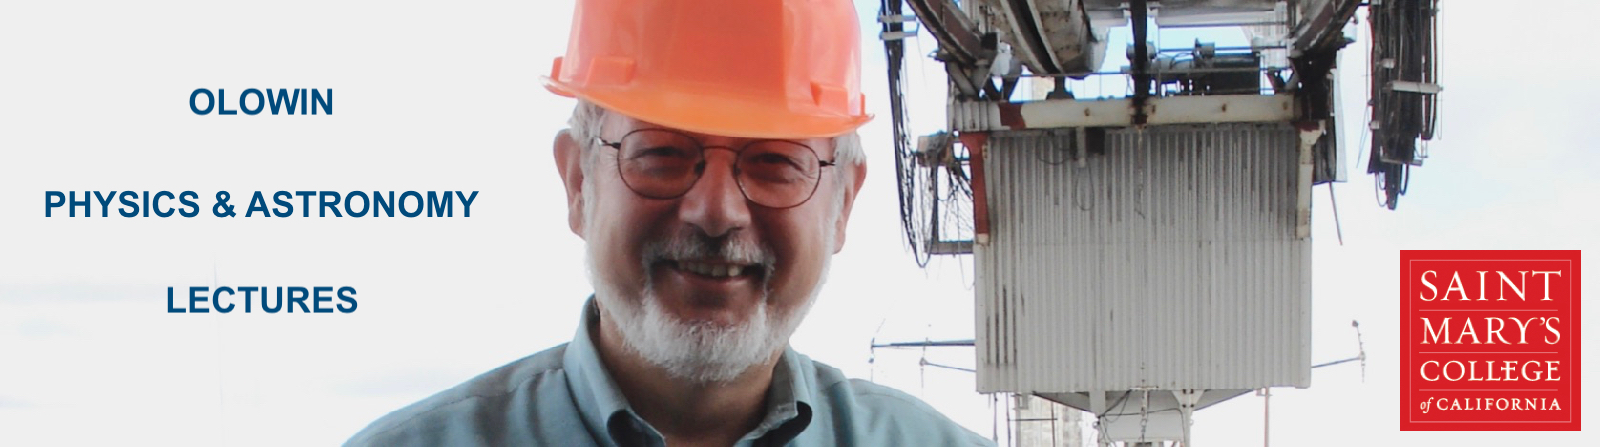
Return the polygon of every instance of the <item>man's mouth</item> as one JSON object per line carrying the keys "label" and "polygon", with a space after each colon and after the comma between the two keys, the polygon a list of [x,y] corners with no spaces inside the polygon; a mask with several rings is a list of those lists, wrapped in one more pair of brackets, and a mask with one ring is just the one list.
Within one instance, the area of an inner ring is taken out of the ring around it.
{"label": "man's mouth", "polygon": [[759,278],[766,271],[760,264],[744,264],[714,261],[667,260],[666,264],[670,267],[683,272],[713,279],[721,279],[739,277],[746,277]]}
{"label": "man's mouth", "polygon": [[748,306],[764,299],[767,278],[770,274],[770,264],[763,262],[751,262],[719,257],[696,257],[689,259],[661,259],[652,264],[651,289],[680,319],[714,323],[721,326],[731,326],[739,323],[749,310]]}

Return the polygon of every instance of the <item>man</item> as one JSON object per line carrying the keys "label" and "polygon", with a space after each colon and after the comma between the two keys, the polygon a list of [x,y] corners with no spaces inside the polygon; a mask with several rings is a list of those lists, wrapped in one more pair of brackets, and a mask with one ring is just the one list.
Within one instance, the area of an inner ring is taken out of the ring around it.
{"label": "man", "polygon": [[842,249],[848,217],[866,171],[855,129],[867,121],[859,86],[859,33],[853,8],[846,0],[580,0],[566,57],[558,58],[547,86],[554,92],[580,99],[568,129],[556,137],[553,150],[569,203],[569,226],[586,241],[593,294],[572,342],[522,359],[382,418],[351,439],[350,445],[762,446],[767,445],[980,445],[989,443],[905,393],[853,379],[787,348],[788,340],[817,296],[832,254]]}

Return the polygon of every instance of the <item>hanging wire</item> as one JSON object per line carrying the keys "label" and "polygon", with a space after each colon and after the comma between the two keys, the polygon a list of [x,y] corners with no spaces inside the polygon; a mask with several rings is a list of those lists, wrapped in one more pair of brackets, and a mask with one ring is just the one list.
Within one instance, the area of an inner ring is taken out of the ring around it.
{"label": "hanging wire", "polygon": [[1369,63],[1371,104],[1373,108],[1372,149],[1369,157],[1368,172],[1380,179],[1384,207],[1395,209],[1398,198],[1408,190],[1411,168],[1426,157],[1426,146],[1419,147],[1419,141],[1427,142],[1435,136],[1439,95],[1397,90],[1393,82],[1404,82],[1437,85],[1437,0],[1390,0],[1368,5],[1368,20],[1372,41]]}
{"label": "hanging wire", "polygon": [[[900,39],[883,39],[885,48],[891,115],[891,125],[898,187],[901,222],[908,245],[912,251],[914,260],[919,267],[926,267],[929,257],[925,239],[921,237],[917,220],[919,208],[916,204],[919,183],[915,174],[914,150],[909,139],[905,92],[906,84],[904,79],[905,59],[904,41]],[[899,0],[881,0],[879,17],[894,17],[903,15],[903,3]],[[904,24],[897,20],[881,20],[882,31],[886,33],[899,33],[904,31]]]}

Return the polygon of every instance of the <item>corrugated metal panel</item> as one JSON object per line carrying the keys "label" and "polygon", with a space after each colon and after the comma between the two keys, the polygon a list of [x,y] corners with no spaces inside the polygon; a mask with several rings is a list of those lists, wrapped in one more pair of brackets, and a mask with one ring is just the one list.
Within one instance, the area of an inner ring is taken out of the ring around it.
{"label": "corrugated metal panel", "polygon": [[1082,168],[1072,162],[1069,137],[997,132],[988,142],[985,162],[992,222],[990,244],[976,246],[979,391],[1062,392],[1143,388],[1182,389],[1249,389],[1270,386],[1310,386],[1310,240],[1295,238],[1297,131],[1284,123],[1153,126],[1146,130],[1108,130],[1104,155],[1091,156]]}

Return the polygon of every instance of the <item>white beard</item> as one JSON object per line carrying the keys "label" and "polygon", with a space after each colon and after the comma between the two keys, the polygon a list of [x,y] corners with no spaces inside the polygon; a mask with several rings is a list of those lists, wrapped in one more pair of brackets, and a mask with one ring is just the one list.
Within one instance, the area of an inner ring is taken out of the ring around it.
{"label": "white beard", "polygon": [[[751,314],[732,326],[680,319],[665,308],[653,289],[650,265],[656,257],[651,252],[669,251],[683,247],[670,241],[662,247],[647,247],[642,261],[647,276],[639,291],[637,300],[628,299],[619,286],[605,281],[595,263],[597,248],[590,244],[588,252],[589,273],[604,318],[610,319],[621,334],[626,348],[675,379],[698,384],[725,383],[733,380],[753,367],[764,364],[788,344],[788,340],[807,314],[826,277],[832,256],[825,257],[817,284],[800,305],[789,311],[771,310],[764,284],[762,295]],[[749,256],[760,257],[769,251],[757,249]],[[739,248],[728,250],[737,253]]]}
{"label": "white beard", "polygon": [[[826,280],[831,262],[831,253],[825,254],[816,284],[799,306],[787,312],[770,310],[767,284],[761,284],[762,296],[751,314],[733,326],[721,326],[705,322],[683,321],[667,311],[653,291],[652,265],[662,254],[695,257],[705,255],[703,244],[688,243],[686,235],[680,234],[644,247],[640,262],[646,277],[643,283],[630,286],[609,283],[600,272],[604,269],[596,264],[598,246],[586,244],[589,275],[603,318],[610,319],[621,334],[626,348],[675,379],[698,384],[727,383],[752,368],[765,363],[787,345],[789,339],[807,314]],[[770,278],[775,260],[770,249],[736,240],[722,247],[722,255],[752,263],[760,262],[768,268],[765,278]],[[582,192],[584,216],[596,216],[597,201],[595,178],[586,175]],[[836,236],[833,225],[826,227],[823,247],[834,247]],[[595,234],[594,219],[585,219],[585,234]],[[843,201],[841,196],[833,205],[834,217],[841,211]]]}

